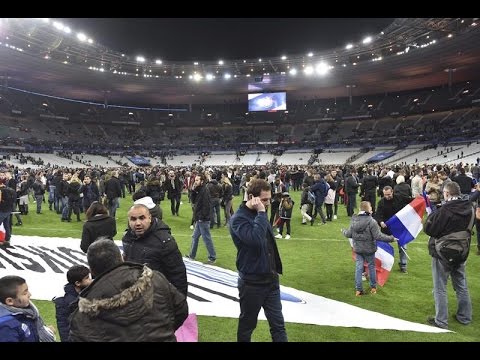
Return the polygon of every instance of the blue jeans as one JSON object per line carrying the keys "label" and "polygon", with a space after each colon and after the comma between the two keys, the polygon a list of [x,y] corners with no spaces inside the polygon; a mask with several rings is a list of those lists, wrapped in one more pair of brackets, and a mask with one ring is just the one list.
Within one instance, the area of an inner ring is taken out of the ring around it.
{"label": "blue jeans", "polygon": [[238,281],[240,312],[237,333],[237,342],[250,342],[252,331],[256,328],[259,311],[263,307],[265,315],[268,321],[273,342],[287,342],[288,340],[286,332],[280,297],[280,292],[278,279],[276,282],[265,284],[251,284],[239,278]]}
{"label": "blue jeans", "polygon": [[116,209],[120,207],[119,200],[119,199],[120,198],[116,197],[110,200],[109,201],[109,215],[113,218],[115,219],[116,213]]}
{"label": "blue jeans", "polygon": [[66,196],[62,196],[60,199],[60,206],[62,216],[60,217],[64,220],[67,220],[68,216],[68,197]]}
{"label": "blue jeans", "polygon": [[370,286],[372,288],[376,288],[376,281],[375,258],[375,254],[360,254],[356,253],[355,281],[355,289],[358,291],[363,291],[362,275],[364,268],[364,262],[368,262],[368,267]]}
{"label": "blue jeans", "polygon": [[201,236],[206,246],[208,253],[208,259],[213,261],[216,260],[216,254],[210,232],[210,221],[206,221],[198,220],[195,224],[194,232],[192,236],[191,250],[189,256],[193,259],[195,259],[197,251],[200,236]]}
{"label": "blue jeans", "polygon": [[439,259],[432,257],[432,265],[433,291],[435,306],[435,322],[441,326],[448,327],[448,309],[447,282],[450,275],[452,279],[452,284],[456,294],[457,302],[457,308],[456,317],[458,321],[464,324],[470,323],[472,319],[472,306],[467,283],[465,269],[465,263],[461,264],[457,269],[450,271],[443,266]]}
{"label": "blue jeans", "polygon": [[[403,250],[402,250],[400,245],[398,243],[399,257],[399,265],[400,269],[405,269],[406,271],[408,259],[407,256]],[[407,249],[407,245],[402,246],[405,250],[406,251]]]}

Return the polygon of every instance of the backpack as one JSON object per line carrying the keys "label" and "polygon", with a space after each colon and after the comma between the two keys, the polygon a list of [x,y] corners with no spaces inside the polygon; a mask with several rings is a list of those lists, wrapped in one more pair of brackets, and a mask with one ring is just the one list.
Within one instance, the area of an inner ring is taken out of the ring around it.
{"label": "backpack", "polygon": [[316,196],[315,196],[314,192],[310,191],[308,191],[307,195],[307,199],[308,203],[313,204],[315,204],[316,200]]}
{"label": "backpack", "polygon": [[472,206],[472,217],[467,229],[467,230],[456,232],[442,236],[434,241],[435,250],[442,264],[451,270],[455,269],[467,259],[470,251],[471,233],[475,217],[475,211]]}

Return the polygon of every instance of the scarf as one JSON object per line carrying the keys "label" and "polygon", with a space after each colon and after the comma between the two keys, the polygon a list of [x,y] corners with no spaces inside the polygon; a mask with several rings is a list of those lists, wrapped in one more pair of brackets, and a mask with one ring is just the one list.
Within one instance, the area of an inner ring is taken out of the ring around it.
{"label": "scarf", "polygon": [[17,314],[20,313],[24,315],[28,318],[34,320],[40,343],[41,342],[55,342],[55,335],[52,330],[49,329],[44,323],[42,319],[36,306],[30,301],[30,305],[26,308],[22,308],[14,307],[4,304],[1,305],[13,314]]}

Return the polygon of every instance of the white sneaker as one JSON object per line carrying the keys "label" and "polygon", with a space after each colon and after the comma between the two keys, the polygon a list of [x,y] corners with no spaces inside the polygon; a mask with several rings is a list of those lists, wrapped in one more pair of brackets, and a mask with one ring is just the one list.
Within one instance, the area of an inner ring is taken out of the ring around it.
{"label": "white sneaker", "polygon": [[192,225],[190,225],[190,229],[193,230],[194,228],[194,226]]}
{"label": "white sneaker", "polygon": [[336,220],[337,219],[337,215],[333,215],[333,219]]}
{"label": "white sneaker", "polygon": [[289,234],[288,233],[285,237],[286,240],[287,238],[287,240],[291,238]]}
{"label": "white sneaker", "polygon": [[280,239],[282,239],[282,235],[281,234],[277,234],[276,236],[275,234],[275,238]]}

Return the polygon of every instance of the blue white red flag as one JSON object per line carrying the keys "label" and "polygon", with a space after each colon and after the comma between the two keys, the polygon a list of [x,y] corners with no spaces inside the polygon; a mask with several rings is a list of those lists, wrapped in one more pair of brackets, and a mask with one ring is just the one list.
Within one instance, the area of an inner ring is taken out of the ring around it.
{"label": "blue white red flag", "polygon": [[436,207],[432,206],[431,202],[425,191],[423,191],[423,197],[425,201],[426,205],[426,211],[428,215],[429,215],[436,210]]}
{"label": "blue white red flag", "polygon": [[0,243],[5,241],[6,235],[6,231],[3,223],[4,222],[0,223]]}
{"label": "blue white red flag", "polygon": [[426,209],[425,199],[422,197],[417,197],[385,222],[392,234],[399,239],[398,244],[402,247],[416,238],[417,235],[421,232],[423,227],[422,223],[422,219]]}
{"label": "blue white red flag", "polygon": [[[390,243],[385,242],[381,241],[377,241],[377,250],[375,254],[375,258],[376,280],[378,285],[383,286],[386,282],[388,278],[394,263],[394,249]],[[350,243],[352,247],[352,256],[355,261],[356,255],[353,249],[353,245],[352,243],[353,239],[349,238]],[[368,267],[366,267],[366,271],[368,271]]]}

